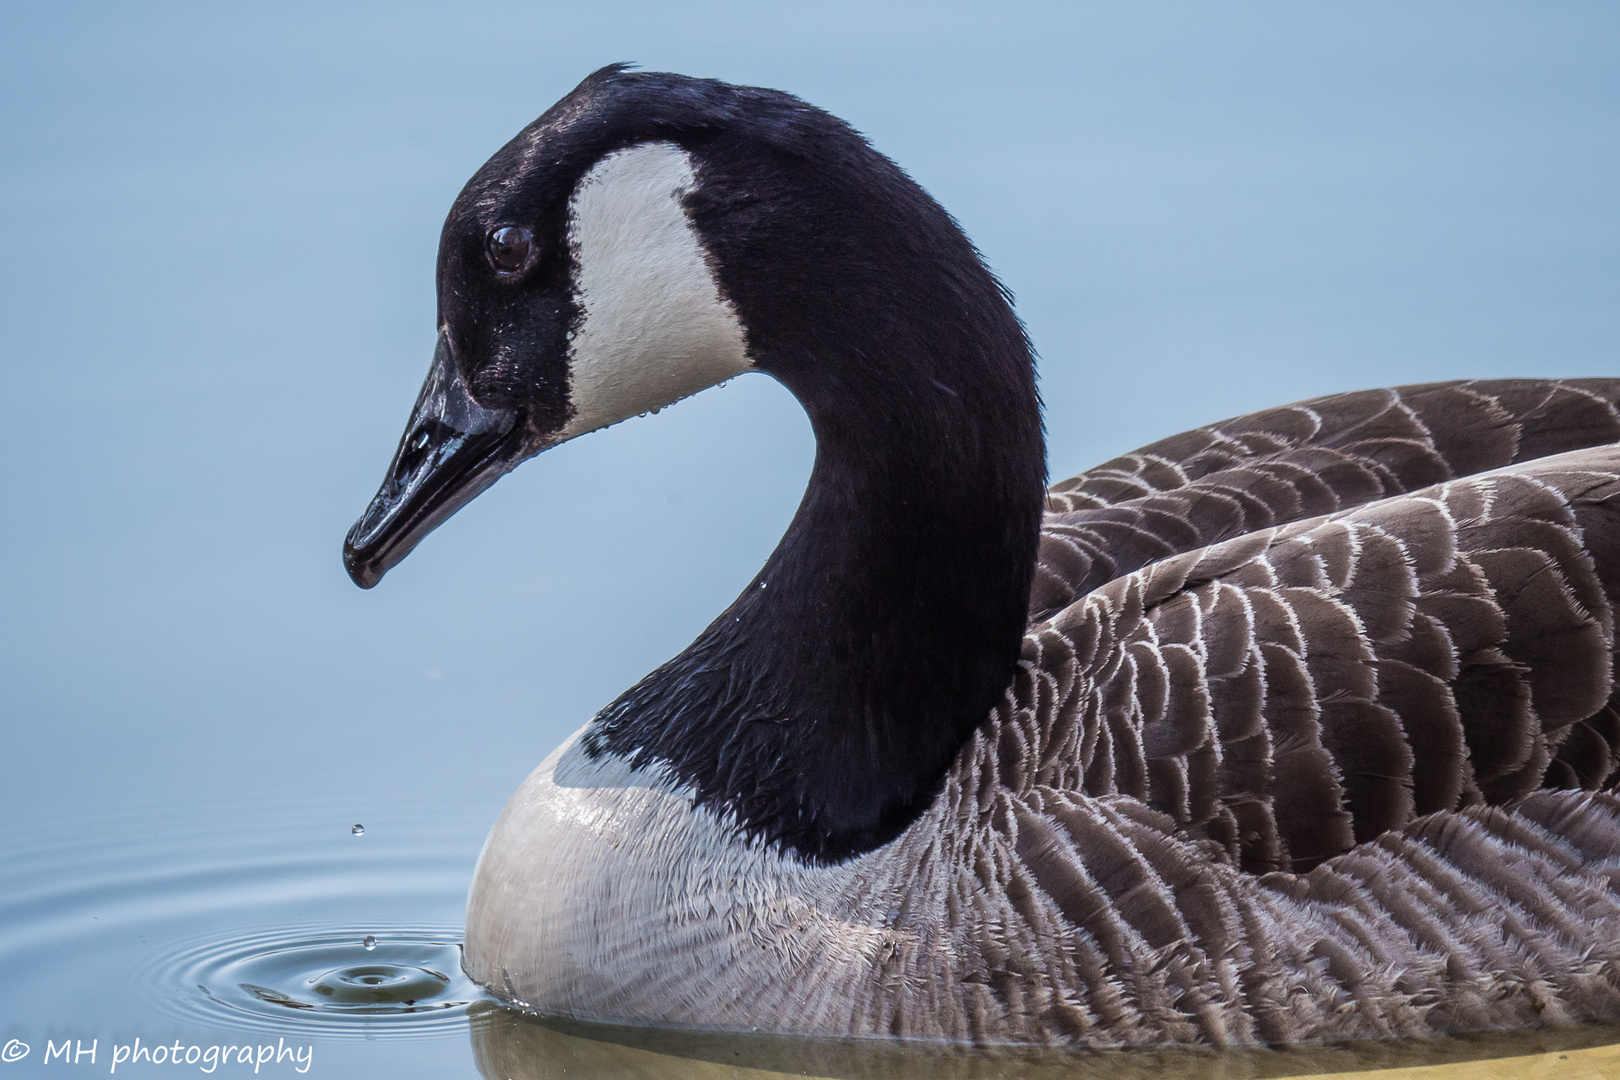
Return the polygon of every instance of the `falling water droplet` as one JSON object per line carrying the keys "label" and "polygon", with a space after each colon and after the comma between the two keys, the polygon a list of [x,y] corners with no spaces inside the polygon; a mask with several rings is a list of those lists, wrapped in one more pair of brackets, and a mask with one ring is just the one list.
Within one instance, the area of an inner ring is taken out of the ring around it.
{"label": "falling water droplet", "polygon": [[371,951],[375,949],[376,945],[376,940],[374,936],[370,935],[365,935],[362,940],[362,945],[366,951]]}
{"label": "falling water droplet", "polygon": [[356,823],[351,827],[351,834],[356,837],[364,836],[365,830],[364,825]]}

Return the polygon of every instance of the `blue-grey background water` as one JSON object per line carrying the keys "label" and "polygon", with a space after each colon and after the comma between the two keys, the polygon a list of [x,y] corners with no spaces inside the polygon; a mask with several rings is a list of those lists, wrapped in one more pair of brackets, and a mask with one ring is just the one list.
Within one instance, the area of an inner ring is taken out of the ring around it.
{"label": "blue-grey background water", "polygon": [[[431,537],[373,593],[354,589],[338,562],[340,540],[379,482],[427,364],[434,339],[433,260],[441,219],[462,183],[491,152],[595,67],[615,60],[791,90],[857,125],[950,209],[1012,291],[1040,352],[1054,478],[1156,438],[1235,413],[1332,391],[1445,378],[1620,374],[1620,9],[1605,3],[725,4],[6,4],[0,11],[0,493],[0,1038],[33,1048],[0,1076],[56,1075],[46,1044],[98,1040],[100,1069],[118,1043],[272,1041],[314,1046],[315,1075],[478,1076],[465,1008],[362,1017],[296,1007],[299,980],[375,960],[444,974],[433,1003],[473,1000],[452,969],[465,886],[485,830],[524,774],[595,709],[687,642],[751,577],[792,515],[814,451],[806,421],[787,393],[760,375],[553,451],[510,476]],[[488,1072],[553,1044],[510,1039],[478,1058]]]}

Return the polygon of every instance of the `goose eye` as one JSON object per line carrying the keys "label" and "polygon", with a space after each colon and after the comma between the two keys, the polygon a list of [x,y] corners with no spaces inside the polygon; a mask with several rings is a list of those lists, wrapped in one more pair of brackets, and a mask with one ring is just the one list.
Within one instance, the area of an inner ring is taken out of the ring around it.
{"label": "goose eye", "polygon": [[533,244],[533,231],[523,227],[509,225],[496,228],[489,235],[487,243],[487,253],[492,266],[499,272],[509,274],[521,270],[528,264]]}

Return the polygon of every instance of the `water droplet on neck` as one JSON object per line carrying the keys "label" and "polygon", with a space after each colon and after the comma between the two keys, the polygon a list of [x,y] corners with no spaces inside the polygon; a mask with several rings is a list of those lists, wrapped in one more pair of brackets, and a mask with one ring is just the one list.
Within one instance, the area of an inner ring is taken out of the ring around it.
{"label": "water droplet on neck", "polygon": [[351,834],[356,837],[364,836],[365,830],[364,825],[356,823],[351,827]]}
{"label": "water droplet on neck", "polygon": [[362,945],[366,951],[373,951],[376,947],[376,940],[374,936],[370,935],[365,935],[362,940]]}

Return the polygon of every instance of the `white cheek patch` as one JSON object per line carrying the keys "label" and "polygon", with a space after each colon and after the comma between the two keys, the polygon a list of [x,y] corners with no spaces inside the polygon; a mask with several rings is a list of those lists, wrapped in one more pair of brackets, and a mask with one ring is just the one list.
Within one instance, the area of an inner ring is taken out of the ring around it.
{"label": "white cheek patch", "polygon": [[673,402],[750,369],[745,336],[733,306],[722,298],[699,239],[680,202],[697,184],[691,162],[685,151],[670,143],[649,143],[617,151],[598,162],[579,183],[570,205],[569,237],[576,259],[576,301],[584,312],[570,350],[570,398],[576,413],[558,435],[565,440]]}

